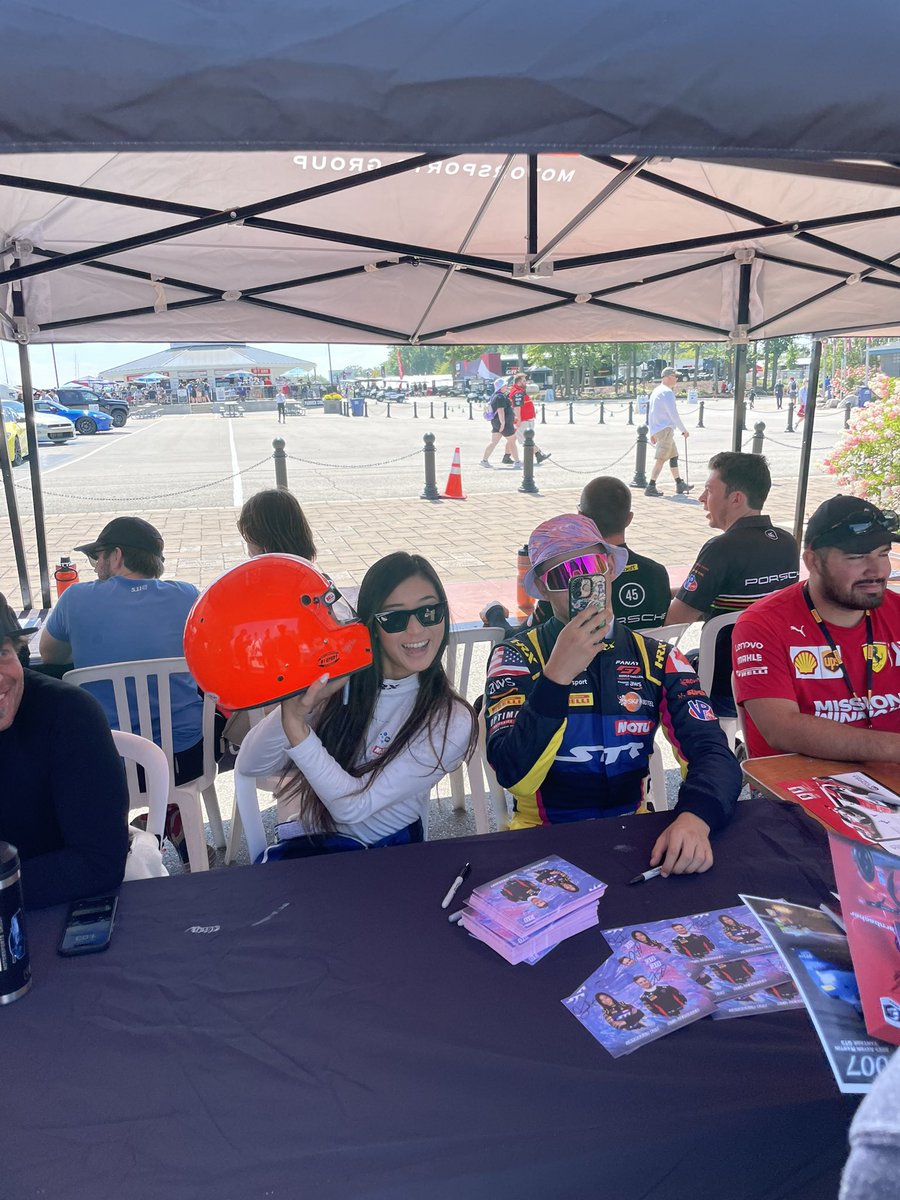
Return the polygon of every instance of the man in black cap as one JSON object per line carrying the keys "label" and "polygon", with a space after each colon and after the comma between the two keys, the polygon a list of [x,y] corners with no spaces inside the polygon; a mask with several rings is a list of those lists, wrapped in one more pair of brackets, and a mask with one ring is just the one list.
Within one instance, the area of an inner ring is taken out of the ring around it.
{"label": "man in black cap", "polygon": [[104,713],[95,699],[80,689],[24,668],[17,653],[27,638],[5,601],[0,606],[0,839],[16,846],[22,862],[25,907],[37,908],[111,891],[122,881],[128,847],[127,820],[128,799],[124,772]]}
{"label": "man in black cap", "polygon": [[805,533],[803,559],[810,577],[755,604],[739,617],[734,630],[733,653],[736,701],[745,708],[748,751],[753,756],[791,752],[831,759],[900,761],[900,596],[885,587],[891,572],[890,546],[897,538],[898,517],[856,497],[838,495],[824,502],[811,517]]}
{"label": "man in black cap", "polygon": [[[188,613],[199,594],[194,584],[162,579],[164,542],[157,528],[139,517],[117,517],[109,522],[94,541],[74,548],[88,557],[97,575],[96,581],[70,585],[60,597],[41,634],[40,653],[43,662],[53,664],[72,662],[76,668],[123,662],[183,656],[183,634]],[[202,774],[202,700],[190,675],[179,675],[171,679],[171,702],[176,783],[187,782]],[[111,684],[89,685],[103,707],[112,728],[119,728]],[[151,693],[151,709],[155,726],[158,721],[155,698]]]}

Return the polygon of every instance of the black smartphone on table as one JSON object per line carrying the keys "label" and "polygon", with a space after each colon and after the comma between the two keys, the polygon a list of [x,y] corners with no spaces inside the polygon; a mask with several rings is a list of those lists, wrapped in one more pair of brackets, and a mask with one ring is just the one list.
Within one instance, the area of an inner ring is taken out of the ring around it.
{"label": "black smartphone on table", "polygon": [[99,952],[105,950],[110,942],[118,901],[115,895],[78,900],[72,903],[69,910],[62,938],[58,947],[58,954],[66,956],[73,956]]}

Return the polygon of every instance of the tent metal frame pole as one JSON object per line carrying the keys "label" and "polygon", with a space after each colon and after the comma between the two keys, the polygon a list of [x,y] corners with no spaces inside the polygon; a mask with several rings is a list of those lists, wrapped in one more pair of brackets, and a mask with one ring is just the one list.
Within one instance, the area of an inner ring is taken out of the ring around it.
{"label": "tent metal frame pole", "polygon": [[[58,269],[148,245],[153,245],[228,224],[240,224],[264,213],[328,196],[420,168],[452,156],[422,154],[402,162],[368,172],[364,177],[352,177],[296,191],[192,220],[181,224],[63,255],[53,263],[39,262],[22,265],[0,274],[0,283],[28,278]],[[73,187],[71,194],[76,194],[78,189]]]}
{"label": "tent metal frame pole", "polygon": [[817,335],[813,340],[807,384],[807,397],[800,458],[798,469],[798,488],[795,509],[794,536],[798,546],[802,548],[802,537],[812,450],[812,441],[816,411],[816,401],[822,354],[822,337]]}
{"label": "tent metal frame pole", "polygon": [[46,525],[35,420],[34,398],[28,345],[23,333],[26,326],[24,300],[20,286],[12,289],[12,306],[22,340],[18,342],[19,364],[29,452],[29,467],[31,482],[31,491],[42,608],[49,609],[51,603],[49,566],[46,536]]}
{"label": "tent metal frame pole", "polygon": [[23,609],[28,612],[33,606],[33,598],[25,551],[24,540],[16,493],[2,420],[0,420],[0,457],[0,474],[2,478],[19,585]]}
{"label": "tent metal frame pole", "polygon": [[744,401],[747,365],[747,350],[746,330],[749,323],[751,281],[753,261],[740,263],[739,272],[739,284],[737,306],[737,329],[744,335],[735,347],[734,364],[734,395],[732,450],[738,453],[741,449],[743,433]]}
{"label": "tent metal frame pole", "polygon": [[[718,197],[711,196],[696,189],[646,170],[641,173],[642,180],[720,212],[757,222],[767,227],[783,224],[775,219]],[[820,226],[820,221],[798,223],[791,232],[797,231],[798,240],[825,250],[862,262],[867,261],[867,256],[841,245],[803,231],[807,229]],[[891,210],[871,210],[870,212],[857,214],[858,220],[879,220],[881,214],[888,215]],[[602,165],[619,166],[624,165],[623,160],[601,156],[587,156]],[[835,221],[825,218],[826,224],[846,224],[846,219]],[[895,181],[890,186],[898,186]]]}
{"label": "tent metal frame pole", "polygon": [[[474,234],[492,203],[514,160],[514,155],[508,154],[477,211],[459,247],[459,253],[465,252]],[[415,328],[406,340],[413,344],[420,336],[422,327],[456,270],[451,264],[444,268],[444,274],[418,321]]]}
{"label": "tent metal frame pole", "polygon": [[528,155],[528,162],[527,227],[527,251],[529,259],[533,266],[538,250],[538,155]]}

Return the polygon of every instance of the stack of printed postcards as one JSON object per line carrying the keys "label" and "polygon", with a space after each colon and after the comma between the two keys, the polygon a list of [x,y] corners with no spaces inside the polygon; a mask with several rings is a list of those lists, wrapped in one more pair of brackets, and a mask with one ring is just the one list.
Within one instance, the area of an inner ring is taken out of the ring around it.
{"label": "stack of printed postcards", "polygon": [[523,962],[534,964],[560,942],[598,923],[597,902],[606,890],[606,884],[555,854],[480,886],[473,891],[462,914],[461,923],[469,933],[489,946],[512,964]]}

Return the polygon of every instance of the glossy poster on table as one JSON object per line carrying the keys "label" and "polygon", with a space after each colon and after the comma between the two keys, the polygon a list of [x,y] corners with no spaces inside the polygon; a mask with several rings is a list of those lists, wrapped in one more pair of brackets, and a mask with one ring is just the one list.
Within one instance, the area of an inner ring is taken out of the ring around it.
{"label": "glossy poster on table", "polygon": [[710,963],[770,951],[770,946],[764,932],[751,912],[741,905],[664,920],[604,930],[603,934],[620,964],[624,966],[647,963],[655,969],[662,969],[668,964],[676,969],[682,964],[696,962]]}
{"label": "glossy poster on table", "polygon": [[789,979],[788,973],[779,955],[771,950],[766,954],[753,954],[719,962],[690,965],[687,970],[694,981],[703,986],[717,1003],[745,996],[766,987],[783,983]]}
{"label": "glossy poster on table", "polygon": [[900,1044],[900,859],[873,847],[852,843],[841,837],[830,835],[829,840],[842,911],[860,993],[866,1027],[871,1034],[894,1044]]}
{"label": "glossy poster on table", "polygon": [[856,771],[801,779],[782,784],[784,790],[812,816],[832,832],[857,843],[900,855],[900,796],[863,772]]}
{"label": "glossy poster on table", "polygon": [[602,1046],[614,1057],[627,1055],[643,1045],[704,1017],[713,1011],[716,1003],[709,991],[693,980],[688,973],[670,969],[656,970],[645,961],[638,967],[622,967],[613,955],[562,1002]]}
{"label": "glossy poster on table", "polygon": [[840,1091],[846,1093],[861,1093],[869,1091],[875,1079],[889,1060],[893,1047],[869,1034],[864,1024],[861,1003],[846,936],[837,929],[830,917],[818,910],[778,900],[742,895],[742,899],[755,913],[781,957],[802,996]]}
{"label": "glossy poster on table", "polygon": [[474,909],[487,915],[514,934],[521,936],[529,934],[586,904],[595,904],[606,890],[606,884],[557,855],[551,855],[473,889],[467,903]]}

